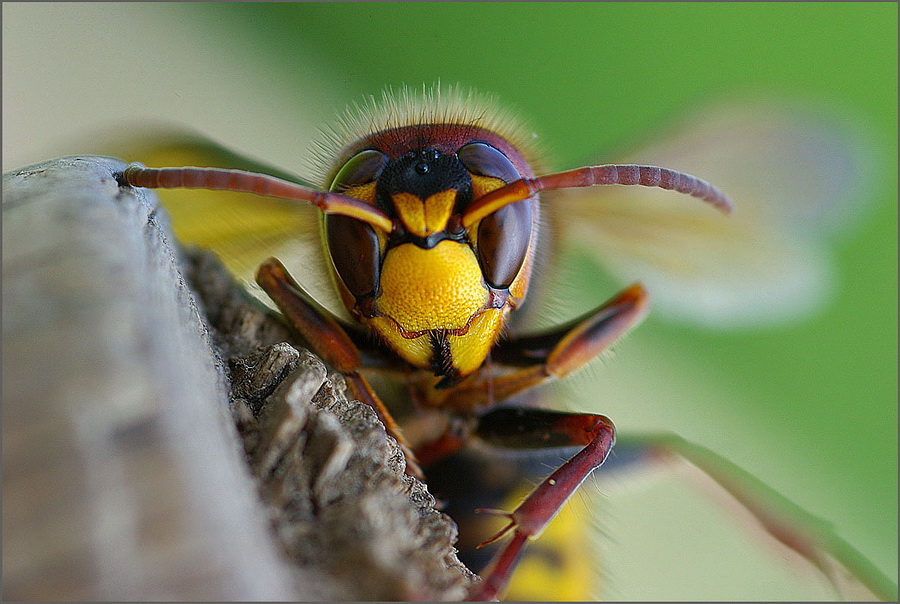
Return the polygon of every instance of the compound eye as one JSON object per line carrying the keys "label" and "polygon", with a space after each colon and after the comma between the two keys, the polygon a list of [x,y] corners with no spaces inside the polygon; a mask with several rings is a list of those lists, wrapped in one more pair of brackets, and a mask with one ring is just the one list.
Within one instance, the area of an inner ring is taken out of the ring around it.
{"label": "compound eye", "polygon": [[353,187],[364,185],[373,182],[379,178],[389,160],[388,156],[380,151],[373,149],[367,149],[356,154],[345,163],[338,172],[329,186],[329,190],[341,192]]}
{"label": "compound eye", "polygon": [[[326,237],[330,255],[336,272],[349,291],[357,298],[374,292],[379,281],[380,263],[380,254],[378,238],[373,228],[364,222],[349,217],[337,215],[326,215],[325,220]],[[337,173],[329,187],[331,191],[343,192],[351,188],[369,184],[379,178],[389,160],[387,155],[375,149],[368,149],[360,152],[349,159]]]}
{"label": "compound eye", "polygon": [[457,152],[457,156],[469,172],[476,175],[500,179],[505,183],[510,183],[520,179],[521,175],[506,155],[495,147],[483,142],[474,142],[463,146]]}
{"label": "compound eye", "polygon": [[338,275],[350,292],[357,298],[374,292],[379,281],[380,269],[380,255],[378,238],[373,228],[364,222],[345,216],[331,215],[326,217],[326,233],[329,252]]}
{"label": "compound eye", "polygon": [[[505,289],[509,287],[521,269],[529,249],[532,225],[532,210],[530,200],[524,200],[504,207],[482,219],[479,224],[477,242],[479,260],[485,280],[495,289]],[[521,175],[506,155],[495,147],[483,142],[474,142],[461,147],[457,153],[459,159],[469,172],[474,175],[498,179],[507,184],[520,179]]]}
{"label": "compound eye", "polygon": [[495,289],[505,289],[509,287],[521,269],[529,249],[532,225],[532,210],[530,200],[523,200],[504,207],[482,219],[479,224],[477,243],[479,260],[485,280]]}

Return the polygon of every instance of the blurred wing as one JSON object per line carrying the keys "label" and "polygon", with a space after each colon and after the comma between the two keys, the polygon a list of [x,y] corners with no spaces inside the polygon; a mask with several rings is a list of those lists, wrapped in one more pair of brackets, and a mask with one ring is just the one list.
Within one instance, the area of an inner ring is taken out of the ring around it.
{"label": "blurred wing", "polygon": [[758,107],[726,107],[684,125],[677,134],[628,157],[606,158],[618,162],[653,164],[685,171],[712,183],[733,197],[737,210],[727,218],[694,199],[663,190],[638,187],[608,187],[560,191],[546,197],[545,207],[556,214],[564,250],[586,253],[620,283],[642,281],[649,289],[659,314],[697,323],[724,327],[787,320],[807,313],[826,298],[832,276],[823,244],[829,232],[847,229],[853,217],[860,215],[864,160],[850,137],[839,133],[835,125],[814,119],[811,114]]}
{"label": "blurred wing", "polygon": [[[278,257],[302,286],[321,303],[334,312],[344,314],[343,309],[331,285],[321,241],[316,208],[295,202],[243,193],[178,189],[157,191],[170,217],[175,235],[182,243],[212,250],[250,293],[269,306],[275,307],[254,280],[256,269],[267,257]],[[139,162],[151,167],[190,166],[233,168],[265,173],[313,187],[311,183],[285,172],[232,152],[198,135],[163,129],[117,135],[129,142],[94,143],[97,152]]]}

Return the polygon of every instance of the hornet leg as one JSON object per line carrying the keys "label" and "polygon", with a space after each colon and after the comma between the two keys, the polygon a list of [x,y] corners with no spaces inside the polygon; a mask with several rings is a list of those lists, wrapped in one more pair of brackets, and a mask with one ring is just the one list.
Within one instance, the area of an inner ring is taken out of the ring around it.
{"label": "hornet leg", "polygon": [[635,283],[593,311],[564,325],[544,333],[514,337],[500,343],[491,352],[492,364],[515,368],[515,370],[498,376],[484,375],[461,384],[448,393],[440,403],[443,407],[466,413],[508,398],[550,380],[562,378],[581,367],[607,349],[620,337],[639,322],[645,316],[650,298],[641,285]]}
{"label": "hornet leg", "polygon": [[505,588],[527,541],[538,537],[584,480],[605,461],[615,442],[615,429],[611,421],[603,415],[577,414],[526,408],[506,407],[489,411],[480,417],[476,435],[493,445],[520,449],[571,446],[584,446],[581,450],[540,483],[512,513],[490,510],[481,511],[505,516],[509,521],[506,527],[481,545],[492,543],[512,530],[512,539],[500,550],[482,573],[484,580],[468,598],[472,600],[495,600]]}

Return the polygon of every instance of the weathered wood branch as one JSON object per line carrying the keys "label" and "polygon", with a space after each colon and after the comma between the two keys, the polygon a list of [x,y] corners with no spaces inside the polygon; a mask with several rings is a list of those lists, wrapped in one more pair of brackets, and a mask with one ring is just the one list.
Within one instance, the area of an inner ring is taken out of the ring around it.
{"label": "weathered wood branch", "polygon": [[453,599],[461,597],[474,577],[455,559],[455,526],[439,512],[423,484],[403,474],[403,456],[367,406],[345,399],[343,380],[305,350],[295,347],[282,323],[247,300],[214,258],[206,254],[180,255],[154,195],[118,185],[113,174],[125,165],[109,158],[81,157],[56,160],[3,175],[3,595],[5,599],[183,599],[187,600],[324,599]]}

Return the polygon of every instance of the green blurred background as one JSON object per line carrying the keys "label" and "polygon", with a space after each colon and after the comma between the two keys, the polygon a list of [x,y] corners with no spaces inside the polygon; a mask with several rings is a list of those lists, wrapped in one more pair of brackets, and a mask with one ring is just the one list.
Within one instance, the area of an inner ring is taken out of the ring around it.
{"label": "green blurred background", "polygon": [[[838,276],[833,296],[814,315],[785,325],[728,332],[697,328],[651,318],[616,350],[618,354],[591,374],[603,399],[598,409],[612,417],[622,431],[668,429],[719,452],[812,513],[819,515],[896,582],[897,542],[897,7],[895,3],[333,4],[3,4],[3,170],[82,150],[75,142],[125,120],[138,124],[163,120],[196,129],[232,147],[298,172],[314,130],[346,105],[387,85],[460,82],[494,94],[520,111],[539,134],[556,167],[574,167],[590,157],[616,161],[603,153],[660,135],[655,128],[703,103],[761,96],[811,106],[862,132],[874,152],[873,181],[865,185],[871,203],[856,225],[826,242]],[[603,514],[605,596],[620,599],[822,599],[829,592],[762,551],[715,506],[674,480],[629,493],[597,495],[597,510],[583,509],[584,516]],[[605,288],[593,294],[598,302],[612,293]]]}

